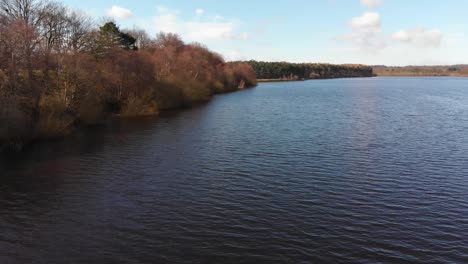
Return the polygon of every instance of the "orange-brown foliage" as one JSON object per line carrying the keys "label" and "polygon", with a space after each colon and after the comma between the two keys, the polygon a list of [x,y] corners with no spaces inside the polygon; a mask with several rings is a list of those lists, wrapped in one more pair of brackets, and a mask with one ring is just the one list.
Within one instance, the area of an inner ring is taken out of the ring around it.
{"label": "orange-brown foliage", "polygon": [[[160,34],[154,39],[150,39],[144,31],[138,30],[121,31],[114,23],[107,23],[98,29],[91,28],[89,19],[74,12],[70,13],[59,3],[37,0],[22,0],[31,4],[32,9],[12,13],[6,4],[14,5],[19,3],[12,0],[0,1],[0,146],[6,142],[25,141],[37,137],[41,138],[66,134],[78,123],[92,123],[99,122],[111,114],[117,114],[129,116],[155,114],[161,110],[187,106],[210,99],[213,94],[254,86],[256,82],[255,73],[249,65],[241,64],[226,64],[221,56],[196,43],[186,44],[175,34]],[[54,28],[53,32],[46,28]]]}

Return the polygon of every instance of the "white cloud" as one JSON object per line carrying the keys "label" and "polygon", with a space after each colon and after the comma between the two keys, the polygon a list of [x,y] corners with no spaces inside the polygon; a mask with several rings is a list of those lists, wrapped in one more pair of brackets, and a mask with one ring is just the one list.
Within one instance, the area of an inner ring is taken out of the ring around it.
{"label": "white cloud", "polygon": [[228,39],[232,38],[233,34],[233,28],[234,26],[232,22],[186,22],[184,25],[186,31],[184,34],[187,39],[197,41],[201,41],[217,39]]}
{"label": "white cloud", "polygon": [[[164,7],[158,7],[156,16],[153,16],[152,23],[142,22],[143,27],[154,33],[158,32],[175,33],[179,34],[184,40],[190,41],[205,42],[211,40],[243,39],[248,39],[248,33],[244,32],[242,33],[236,32],[237,23],[235,21],[231,21],[220,16],[215,16],[197,17],[196,19],[188,20],[183,19],[178,10],[175,10]],[[205,11],[201,9],[197,9],[196,13],[200,15]]]}
{"label": "white cloud", "polygon": [[[382,18],[378,12],[368,11],[361,15],[350,19],[347,25],[350,30],[347,34],[342,35],[337,38],[337,42],[338,46],[334,48],[334,53],[328,56],[339,58],[337,61],[346,58],[353,58],[346,60],[357,62],[376,64],[388,63],[397,65],[406,64],[427,64],[431,62],[426,58],[437,58],[442,57],[446,58],[449,56],[442,56],[443,52],[454,47],[462,45],[464,37],[456,34],[443,34],[439,29],[428,29],[422,26],[404,29],[392,33],[383,31],[382,22]],[[464,52],[453,52],[451,51],[446,53],[461,54]],[[451,61],[460,61],[459,57],[455,56],[456,60],[452,58]],[[358,54],[357,50],[364,51]],[[409,58],[406,54],[412,54]],[[381,52],[384,48],[386,52]],[[341,54],[335,51],[339,50]]]}
{"label": "white cloud", "polygon": [[369,8],[374,8],[380,5],[381,3],[382,5],[383,0],[360,0],[361,4]]}
{"label": "white cloud", "polygon": [[241,54],[238,50],[228,50],[223,52],[223,56],[226,61],[233,61],[246,60],[247,58]]}
{"label": "white cloud", "polygon": [[204,12],[204,9],[199,8],[195,10],[195,12],[197,15],[201,15],[204,14],[205,10]]}
{"label": "white cloud", "polygon": [[352,31],[352,32],[346,35],[342,39],[349,41],[364,51],[368,52],[375,53],[386,47],[386,43],[385,38],[381,33],[381,18],[379,13],[375,12],[366,12],[360,16],[351,19],[348,24]]}
{"label": "white cloud", "polygon": [[412,39],[411,38],[409,34],[406,30],[401,30],[394,33],[393,32],[392,38],[395,40],[404,42],[408,42]]}
{"label": "white cloud", "polygon": [[249,39],[249,35],[248,32],[242,32],[240,35],[240,39],[246,41]]}
{"label": "white cloud", "polygon": [[121,19],[125,19],[131,17],[133,14],[131,10],[122,7],[116,6],[112,6],[111,8],[106,11],[106,14],[111,17]]}
{"label": "white cloud", "polygon": [[158,32],[173,33],[178,33],[180,29],[180,23],[178,20],[178,11],[176,10],[172,10],[165,7],[158,7],[157,9],[158,15],[153,18],[154,26],[157,30]]}
{"label": "white cloud", "polygon": [[358,17],[353,17],[349,23],[350,27],[357,31],[374,32],[379,32],[381,27],[381,21],[380,14],[376,12],[365,12],[364,14]]}
{"label": "white cloud", "polygon": [[396,41],[404,43],[413,44],[420,47],[439,47],[442,41],[443,35],[441,31],[436,29],[429,30],[421,26],[413,28],[398,31],[392,34],[392,39]]}

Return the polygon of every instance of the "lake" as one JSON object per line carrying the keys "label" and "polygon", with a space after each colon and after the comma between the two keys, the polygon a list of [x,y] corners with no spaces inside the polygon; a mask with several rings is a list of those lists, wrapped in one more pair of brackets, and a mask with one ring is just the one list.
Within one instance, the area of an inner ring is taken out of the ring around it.
{"label": "lake", "polygon": [[346,262],[375,263],[457,263],[468,262],[468,78],[430,77],[419,78],[381,77],[293,82],[260,83],[258,88],[217,96],[209,103],[187,110],[167,113],[158,118],[138,118],[113,121],[101,126],[81,130],[66,139],[37,144],[25,152],[2,158],[0,165],[0,263],[333,263]]}

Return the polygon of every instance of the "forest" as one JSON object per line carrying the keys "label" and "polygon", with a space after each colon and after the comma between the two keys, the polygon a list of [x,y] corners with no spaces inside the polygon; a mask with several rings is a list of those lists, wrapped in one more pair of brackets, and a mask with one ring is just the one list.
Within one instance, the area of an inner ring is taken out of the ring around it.
{"label": "forest", "polygon": [[249,63],[255,71],[257,75],[258,81],[289,80],[325,79],[333,78],[354,77],[370,77],[374,76],[372,68],[368,66],[355,64],[348,64],[338,65],[330,64],[306,63],[271,62],[254,61],[239,62],[237,63]]}
{"label": "forest", "polygon": [[112,116],[129,116],[154,115],[163,110],[185,107],[210,99],[212,95],[255,86],[257,78],[252,67],[245,63],[226,63],[222,57],[198,43],[184,43],[178,35],[161,33],[153,37],[144,31],[136,29],[121,29],[114,21],[96,22],[82,12],[69,9],[61,3],[42,0],[0,0],[0,148],[17,148],[36,139],[51,138],[69,134],[75,127],[99,123]]}

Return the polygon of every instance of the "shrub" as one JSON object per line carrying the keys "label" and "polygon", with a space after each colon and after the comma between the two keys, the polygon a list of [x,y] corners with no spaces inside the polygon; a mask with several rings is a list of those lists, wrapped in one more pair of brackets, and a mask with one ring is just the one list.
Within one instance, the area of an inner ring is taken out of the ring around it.
{"label": "shrub", "polygon": [[68,110],[68,106],[66,102],[63,97],[57,96],[47,96],[43,97],[40,103],[40,111],[38,123],[36,127],[36,137],[43,138],[48,138],[62,136],[68,134],[71,130],[72,125],[75,119]]}
{"label": "shrub", "polygon": [[126,101],[120,112],[121,116],[142,116],[155,115],[159,113],[159,108],[155,98],[152,93],[148,93],[138,96],[130,96]]}

